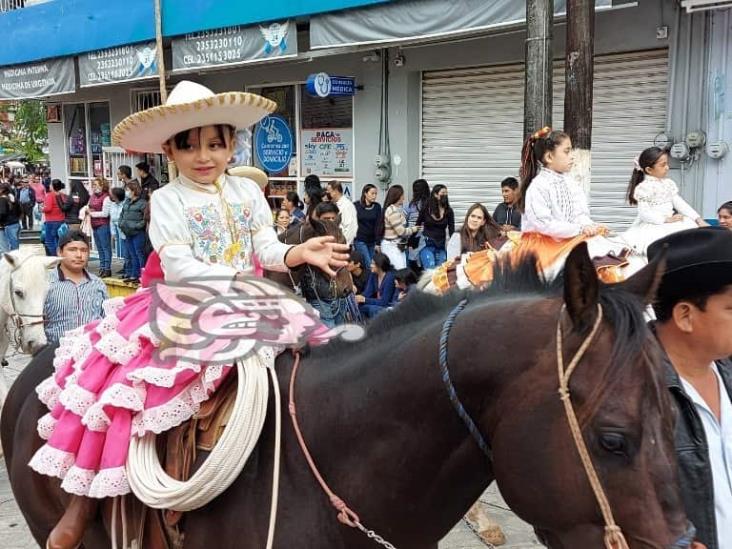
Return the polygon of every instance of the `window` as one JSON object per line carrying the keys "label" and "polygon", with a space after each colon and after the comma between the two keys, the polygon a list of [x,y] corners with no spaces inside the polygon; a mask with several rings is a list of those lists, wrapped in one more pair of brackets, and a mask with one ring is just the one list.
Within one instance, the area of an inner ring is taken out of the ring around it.
{"label": "window", "polygon": [[111,146],[111,130],[109,108],[108,102],[97,102],[93,103],[86,103],[64,104],[63,109],[63,118],[67,152],[69,178],[86,180],[103,175],[103,147]]}

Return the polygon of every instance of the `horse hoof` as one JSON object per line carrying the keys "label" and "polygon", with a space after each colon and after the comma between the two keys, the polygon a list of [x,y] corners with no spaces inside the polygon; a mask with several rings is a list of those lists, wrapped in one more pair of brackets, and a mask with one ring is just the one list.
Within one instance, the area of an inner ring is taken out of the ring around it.
{"label": "horse hoof", "polygon": [[500,526],[489,516],[488,508],[484,503],[479,501],[474,504],[465,517],[471,524],[481,539],[487,544],[498,546],[506,543],[506,538]]}

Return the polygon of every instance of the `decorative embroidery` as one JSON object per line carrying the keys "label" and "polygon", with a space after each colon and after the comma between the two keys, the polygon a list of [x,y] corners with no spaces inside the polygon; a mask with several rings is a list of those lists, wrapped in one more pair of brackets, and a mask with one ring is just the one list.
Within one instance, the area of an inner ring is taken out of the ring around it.
{"label": "decorative embroidery", "polygon": [[251,234],[252,212],[250,208],[243,203],[229,205],[232,213],[233,220],[239,227],[239,242],[232,242],[231,232],[218,204],[213,202],[206,205],[186,208],[186,216],[188,223],[188,228],[193,237],[193,251],[195,256],[199,258],[206,258],[207,262],[214,264],[227,264],[238,270],[246,270],[251,268],[252,232]]}

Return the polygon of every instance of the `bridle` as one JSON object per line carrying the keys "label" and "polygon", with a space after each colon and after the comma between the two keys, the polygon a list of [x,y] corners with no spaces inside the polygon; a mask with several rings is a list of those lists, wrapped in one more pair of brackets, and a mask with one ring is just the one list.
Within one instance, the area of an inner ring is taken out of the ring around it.
{"label": "bridle", "polygon": [[28,256],[24,258],[9,271],[8,275],[9,281],[8,286],[10,307],[4,306],[3,309],[15,329],[11,335],[12,340],[19,349],[22,345],[22,338],[23,330],[30,327],[44,324],[44,314],[19,313],[15,297],[15,290],[13,282],[13,274],[32,256]]}
{"label": "bridle", "polygon": [[[556,339],[557,368],[559,383],[559,393],[574,442],[605,523],[604,542],[606,549],[630,549],[621,529],[615,521],[609,502],[586,445],[571,399],[569,384],[572,375],[597,335],[603,320],[603,307],[598,302],[597,315],[592,328],[565,369],[564,363],[562,319],[566,306],[562,305],[557,323]],[[296,351],[294,365],[291,373],[289,391],[289,410],[296,436],[310,468],[321,487],[328,496],[332,505],[339,512],[338,519],[343,524],[358,529],[379,544],[389,549],[395,549],[393,545],[377,534],[363,526],[358,516],[328,485],[321,475],[308,449],[300,429],[296,411],[295,396],[295,381],[300,363],[300,353]],[[491,462],[492,454],[490,446],[458,397],[457,392],[450,378],[447,359],[449,335],[457,317],[468,305],[468,299],[462,299],[448,315],[443,325],[440,338],[439,360],[442,379],[454,408],[481,450]],[[694,539],[695,529],[690,522],[687,529],[670,549],[679,549],[689,546]]]}

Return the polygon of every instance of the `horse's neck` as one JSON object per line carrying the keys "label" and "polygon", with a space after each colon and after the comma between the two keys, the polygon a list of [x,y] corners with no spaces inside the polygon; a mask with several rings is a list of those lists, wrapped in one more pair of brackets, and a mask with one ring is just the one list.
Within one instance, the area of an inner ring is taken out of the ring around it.
{"label": "horse's neck", "polygon": [[[393,348],[368,351],[372,358],[346,356],[305,362],[297,390],[299,412],[307,426],[306,438],[317,448],[314,452],[325,476],[336,490],[340,487],[352,487],[352,504],[365,512],[379,513],[384,501],[383,494],[389,494],[389,500],[410,502],[408,514],[430,517],[428,529],[438,536],[447,531],[479,496],[493,479],[491,465],[458,417],[441,379],[438,362],[439,328],[427,331],[429,339],[408,336],[406,330],[402,330],[407,341]],[[466,390],[470,379],[453,372],[456,388]]]}

